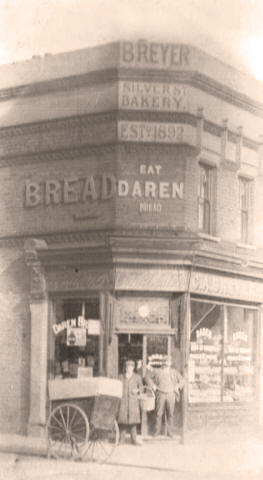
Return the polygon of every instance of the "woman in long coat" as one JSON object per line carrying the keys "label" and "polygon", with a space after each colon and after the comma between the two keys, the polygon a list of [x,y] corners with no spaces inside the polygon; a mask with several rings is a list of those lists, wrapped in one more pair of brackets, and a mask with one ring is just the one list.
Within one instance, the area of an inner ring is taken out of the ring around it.
{"label": "woman in long coat", "polygon": [[125,364],[125,373],[120,376],[123,386],[123,391],[118,418],[119,427],[120,429],[120,443],[124,443],[125,439],[126,431],[129,429],[131,437],[131,443],[135,445],[139,445],[136,437],[137,433],[137,429],[136,425],[140,423],[140,407],[139,402],[138,395],[143,389],[142,381],[140,376],[134,372],[135,364],[133,360],[128,360]]}

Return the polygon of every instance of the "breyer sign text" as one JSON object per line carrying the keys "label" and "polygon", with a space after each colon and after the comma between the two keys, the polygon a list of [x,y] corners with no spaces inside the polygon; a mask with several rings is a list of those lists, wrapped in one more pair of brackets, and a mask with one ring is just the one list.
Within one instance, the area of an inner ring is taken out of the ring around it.
{"label": "breyer sign text", "polygon": [[121,60],[123,64],[142,65],[152,65],[166,68],[169,67],[188,66],[189,62],[190,50],[188,46],[184,45],[153,43],[149,43],[146,41],[141,40],[137,42],[123,42],[121,45]]}

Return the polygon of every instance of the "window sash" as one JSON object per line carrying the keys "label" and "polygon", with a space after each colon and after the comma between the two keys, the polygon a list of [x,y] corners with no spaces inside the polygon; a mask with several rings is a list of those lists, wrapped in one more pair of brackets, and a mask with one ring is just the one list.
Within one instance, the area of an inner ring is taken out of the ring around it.
{"label": "window sash", "polygon": [[211,227],[212,205],[212,187],[213,171],[211,167],[200,165],[200,175],[199,192],[199,196],[198,200],[199,202],[198,209],[199,207],[198,218],[198,226],[200,230],[207,234],[211,233]]}
{"label": "window sash", "polygon": [[248,241],[248,227],[249,221],[250,199],[250,184],[251,184],[250,180],[242,178],[240,178],[239,181],[239,198],[240,220],[240,237],[242,242],[247,243]]}
{"label": "window sash", "polygon": [[243,210],[241,210],[241,240],[246,243],[248,240],[248,212]]}

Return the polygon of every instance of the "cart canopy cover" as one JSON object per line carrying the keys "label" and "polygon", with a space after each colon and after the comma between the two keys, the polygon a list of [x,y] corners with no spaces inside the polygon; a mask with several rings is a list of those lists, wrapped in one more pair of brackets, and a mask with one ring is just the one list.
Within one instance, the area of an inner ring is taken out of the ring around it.
{"label": "cart canopy cover", "polygon": [[96,396],[101,395],[109,395],[107,396],[122,398],[122,383],[120,380],[103,377],[89,377],[87,378],[79,378],[57,379],[49,380],[48,385],[49,392],[49,396],[51,400],[62,399],[68,399],[88,397]]}

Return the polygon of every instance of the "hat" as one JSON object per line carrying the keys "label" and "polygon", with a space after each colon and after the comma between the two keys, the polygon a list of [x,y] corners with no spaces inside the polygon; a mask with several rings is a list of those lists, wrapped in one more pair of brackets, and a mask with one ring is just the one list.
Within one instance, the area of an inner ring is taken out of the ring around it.
{"label": "hat", "polygon": [[131,366],[135,367],[135,362],[132,360],[128,360],[125,362],[125,366],[131,365]]}

